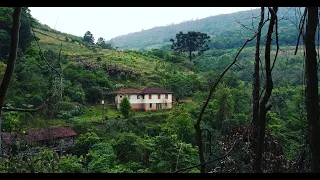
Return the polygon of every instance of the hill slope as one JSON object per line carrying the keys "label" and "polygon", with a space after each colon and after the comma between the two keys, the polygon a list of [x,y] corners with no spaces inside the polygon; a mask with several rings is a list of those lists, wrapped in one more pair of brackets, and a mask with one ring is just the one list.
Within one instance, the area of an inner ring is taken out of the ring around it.
{"label": "hill slope", "polygon": [[[180,31],[186,32],[189,31],[199,31],[211,35],[212,39],[211,46],[218,49],[239,47],[253,32],[245,28],[237,22],[237,21],[251,28],[253,22],[254,27],[257,28],[259,18],[251,18],[254,17],[259,17],[260,9],[252,10],[214,16],[192,21],[188,21],[177,24],[167,26],[155,27],[151,29],[120,36],[111,39],[119,49],[149,49],[161,46],[167,44],[171,38],[175,38],[175,35]],[[285,7],[279,9],[279,25],[279,32],[280,36],[279,39],[282,44],[293,45],[296,41],[297,33],[295,25],[291,21],[295,22],[299,20],[298,17],[302,13],[303,9],[299,10],[296,8],[283,8]],[[265,12],[267,13],[267,8]]]}

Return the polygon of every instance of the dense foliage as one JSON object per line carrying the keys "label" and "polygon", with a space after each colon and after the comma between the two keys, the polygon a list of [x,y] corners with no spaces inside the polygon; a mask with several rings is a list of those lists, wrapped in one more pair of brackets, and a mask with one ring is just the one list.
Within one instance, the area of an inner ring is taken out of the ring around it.
{"label": "dense foliage", "polygon": [[171,49],[172,49],[179,52],[183,52],[187,53],[190,61],[192,61],[192,58],[202,55],[204,51],[209,50],[209,46],[206,43],[211,40],[207,40],[211,38],[207,34],[199,32],[189,32],[185,34],[184,33],[180,31],[176,36],[176,43],[174,39],[170,39],[170,40],[172,43]]}
{"label": "dense foliage", "polygon": [[[121,37],[113,39],[115,43],[122,43],[122,47],[145,48],[155,44],[163,44],[180,31],[193,30],[209,33],[212,40],[209,44],[210,49],[204,52],[191,63],[184,53],[170,51],[170,45],[143,51],[131,50],[119,51],[114,49],[114,45],[100,37],[95,46],[93,35],[88,31],[83,38],[59,32],[39,23],[29,16],[28,10],[24,8],[23,17],[29,17],[32,26],[26,26],[27,19],[22,19],[20,49],[14,74],[5,103],[5,107],[34,108],[41,104],[54,92],[59,92],[44,108],[37,112],[28,113],[18,112],[4,112],[1,131],[10,132],[21,132],[53,126],[70,126],[78,133],[73,149],[60,154],[49,150],[45,150],[33,156],[20,154],[0,160],[0,172],[63,172],[130,173],[173,172],[180,169],[199,164],[198,149],[195,139],[194,125],[212,82],[232,61],[248,33],[238,38],[239,29],[244,30],[233,20],[234,14],[244,23],[251,20],[251,11],[240,12],[229,15],[221,15],[164,27],[159,27],[139,33],[124,36],[128,42],[123,43]],[[303,53],[293,56],[294,47],[296,32],[291,24],[284,19],[279,24],[281,50],[272,72],[274,87],[270,101],[273,106],[267,115],[266,153],[263,167],[265,172],[290,172],[290,164],[305,150],[307,129],[304,94]],[[234,146],[233,141],[246,132],[247,124],[251,117],[251,85],[253,69],[254,48],[249,45],[239,56],[239,60],[224,77],[217,88],[204,113],[202,122],[204,153],[206,161],[210,161],[228,152]],[[176,100],[171,111],[143,112],[130,111],[131,106],[127,98],[122,99],[120,110],[116,110],[112,91],[124,88],[134,88],[141,89],[146,87],[161,87],[172,91]],[[249,143],[244,140],[237,144],[227,157],[208,164],[207,168],[208,172],[251,172],[252,154]],[[2,40],[0,44],[0,76],[3,76],[6,66],[6,57],[9,46],[8,41],[12,10],[11,8],[0,8],[0,36]],[[103,108],[100,104],[103,94],[106,95],[106,119],[101,122]],[[48,63],[63,74],[62,84]],[[199,173],[199,166],[182,172]],[[279,16],[283,16],[288,8],[280,8]],[[291,10],[285,16],[290,19],[295,11]],[[31,35],[31,30],[35,30],[36,38]],[[252,14],[257,14],[258,10],[252,10]],[[37,47],[36,41],[41,46],[41,50]],[[186,103],[181,100],[192,100]]]}
{"label": "dense foliage", "polygon": [[[142,49],[149,50],[156,47],[160,47],[166,44],[170,43],[170,39],[174,38],[177,33],[181,31],[184,33],[191,31],[202,32],[211,36],[211,43],[208,44],[211,49],[225,49],[236,48],[242,45],[242,43],[251,37],[252,31],[252,23],[255,29],[258,27],[260,8],[250,10],[214,16],[201,19],[191,20],[176,24],[172,24],[164,26],[155,27],[150,29],[132,33],[112,38],[112,40],[119,49]],[[280,7],[278,12],[279,20],[279,43],[282,45],[295,45],[298,34],[297,27],[299,23],[299,19],[297,17],[303,13],[303,8],[287,7]],[[254,42],[247,44],[250,46],[254,46]],[[266,32],[267,27],[264,27],[263,32]],[[250,28],[245,28],[240,24],[242,24]],[[267,13],[267,7],[266,9],[266,15]]]}

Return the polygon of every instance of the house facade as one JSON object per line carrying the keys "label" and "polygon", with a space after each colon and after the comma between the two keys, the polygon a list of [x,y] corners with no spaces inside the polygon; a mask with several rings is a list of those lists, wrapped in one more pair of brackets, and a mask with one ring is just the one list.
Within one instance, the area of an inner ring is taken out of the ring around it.
{"label": "house facade", "polygon": [[122,89],[115,92],[114,91],[115,97],[115,102],[117,109],[120,109],[120,103],[124,97],[127,97],[130,102],[131,106],[131,110],[140,110],[147,111],[151,110],[152,111],[166,109],[171,109],[172,107],[172,92],[170,92],[164,89],[160,88],[146,88],[141,90],[137,89]]}

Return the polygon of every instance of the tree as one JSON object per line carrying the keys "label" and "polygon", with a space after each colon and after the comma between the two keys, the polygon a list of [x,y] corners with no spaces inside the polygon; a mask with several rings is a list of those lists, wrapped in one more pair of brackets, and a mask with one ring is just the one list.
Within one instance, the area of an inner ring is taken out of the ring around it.
{"label": "tree", "polygon": [[190,75],[176,74],[172,74],[165,79],[167,79],[166,84],[166,88],[172,91],[173,91],[175,97],[178,102],[179,102],[180,99],[183,98],[190,96],[193,94],[196,88],[199,83],[197,79],[196,75]]}
{"label": "tree", "polygon": [[306,96],[307,118],[309,128],[310,146],[311,153],[312,157],[312,172],[320,172],[320,135],[319,106],[318,83],[318,74],[317,76],[318,68],[317,55],[315,47],[315,37],[317,28],[318,18],[318,7],[307,7],[308,16],[307,21],[305,37],[305,41],[306,55],[305,61],[306,81]]}
{"label": "tree", "polygon": [[[181,52],[188,52],[188,56],[190,61],[192,61],[192,58],[202,55],[204,51],[209,50],[209,46],[206,43],[210,41],[210,36],[204,33],[191,31],[185,34],[184,33],[180,31],[176,36],[177,41],[175,43],[174,39],[170,39],[170,40],[173,44],[172,43],[171,49]],[[197,52],[197,54],[193,53],[191,52]]]}
{"label": "tree", "polygon": [[[255,172],[261,172],[262,155],[264,150],[265,133],[266,125],[266,116],[267,112],[271,109],[272,105],[271,104],[267,106],[267,104],[271,95],[273,87],[273,84],[271,70],[272,72],[271,59],[270,57],[271,53],[271,46],[273,30],[275,25],[276,25],[276,40],[278,40],[277,28],[278,20],[277,15],[278,7],[269,8],[269,10],[271,16],[267,34],[265,50],[265,72],[266,76],[265,89],[266,89],[264,95],[263,95],[259,105],[260,111],[259,129],[258,142],[258,146],[256,150],[256,155],[254,169]],[[277,51],[275,57],[274,62],[275,62],[277,55]]]}
{"label": "tree", "polygon": [[124,97],[120,104],[120,110],[122,114],[125,118],[128,118],[129,116],[130,108],[131,110],[131,105],[127,97]]}
{"label": "tree", "polygon": [[94,44],[94,38],[91,32],[89,31],[87,31],[84,36],[83,39],[83,41],[89,43],[90,44]]}
{"label": "tree", "polygon": [[[253,129],[254,139],[255,137],[253,144],[254,149],[256,149],[257,143],[258,131],[259,115],[259,100],[260,80],[259,72],[260,54],[260,47],[261,31],[258,31],[256,45],[255,58],[254,65],[254,69],[252,87],[252,115]],[[262,29],[264,18],[264,7],[261,7],[261,16],[259,24],[259,29]]]}
{"label": "tree", "polygon": [[111,43],[113,42],[106,42],[104,38],[100,37],[97,41],[97,43],[95,43],[104,49],[115,49],[113,47],[115,46]]}
{"label": "tree", "polygon": [[[10,46],[10,32],[12,25],[12,20],[13,20],[12,16],[14,9],[15,8],[7,7],[0,7],[0,56],[0,60],[6,59],[4,60],[7,61],[7,55],[9,54]],[[19,33],[20,38],[19,39],[19,50],[20,48],[23,52],[24,51],[28,48],[30,44],[32,39],[31,36],[31,32],[29,24],[28,25],[29,21],[33,21],[30,14],[28,13],[30,12],[28,8],[24,7],[23,7],[21,11],[21,17]]]}
{"label": "tree", "polygon": [[105,42],[104,38],[100,37],[100,39],[99,37],[96,44],[99,45],[105,44]]}
{"label": "tree", "polygon": [[81,156],[82,155],[86,154],[91,149],[93,145],[99,142],[100,142],[100,140],[96,133],[92,132],[92,133],[81,134],[75,141],[74,154]]}
{"label": "tree", "polygon": [[[0,88],[0,118],[1,116],[3,107],[8,88],[15,68],[15,64],[17,57],[18,46],[19,40],[19,34],[21,14],[21,7],[15,7],[14,9],[13,18],[13,22],[11,32],[11,38],[10,51],[9,58],[6,70],[1,83]],[[1,146],[2,142],[1,141],[1,118],[0,121],[0,156],[2,155]]]}

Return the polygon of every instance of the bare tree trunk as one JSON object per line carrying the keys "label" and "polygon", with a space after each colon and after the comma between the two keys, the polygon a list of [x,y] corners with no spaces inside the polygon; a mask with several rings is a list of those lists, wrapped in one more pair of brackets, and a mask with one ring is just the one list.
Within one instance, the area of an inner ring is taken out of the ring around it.
{"label": "bare tree trunk", "polygon": [[11,38],[10,51],[9,58],[4,76],[2,82],[0,86],[0,156],[2,156],[2,151],[1,147],[2,143],[1,139],[1,116],[6,94],[11,80],[12,75],[14,71],[16,58],[17,58],[17,54],[19,39],[20,20],[21,18],[21,7],[15,7],[13,14],[13,22],[11,32]]}
{"label": "bare tree trunk", "polygon": [[[253,149],[257,149],[258,126],[260,119],[259,114],[260,116],[259,109],[259,100],[260,80],[259,73],[260,53],[260,47],[261,31],[258,31],[257,36],[256,49],[255,54],[254,71],[253,76],[252,95],[252,113],[253,141],[252,140],[253,145]],[[264,18],[264,7],[261,7],[261,18],[260,20],[258,29],[262,29]]]}
{"label": "bare tree trunk", "polygon": [[[258,126],[259,118],[259,99],[260,81],[259,72],[260,54],[260,47],[261,31],[258,31],[257,38],[255,56],[254,68],[253,79],[253,85],[252,94],[253,100],[252,98],[253,110],[253,117],[252,122],[253,120],[254,127],[256,127]],[[261,18],[259,24],[259,29],[261,29],[263,24],[264,18],[264,7],[261,7]]]}
{"label": "bare tree trunk", "polygon": [[317,61],[315,46],[315,35],[317,26],[318,18],[318,7],[307,7],[308,15],[306,29],[306,37],[305,41],[306,53],[305,63],[306,71],[306,101],[307,117],[309,129],[310,148],[312,155],[312,172],[320,172],[320,133],[319,112],[319,108],[318,85],[318,77],[317,72],[318,68]]}
{"label": "bare tree trunk", "polygon": [[[246,41],[242,46],[236,55],[232,63],[226,67],[222,73],[218,76],[210,87],[210,90],[208,96],[201,109],[200,113],[196,122],[194,125],[194,126],[196,133],[196,143],[199,149],[198,151],[199,155],[200,165],[200,171],[201,173],[205,173],[206,163],[204,158],[204,154],[202,145],[201,128],[200,126],[202,117],[208,105],[210,100],[212,99],[213,93],[221,80],[223,77],[233,65],[237,62],[239,54],[240,54],[248,42],[252,41],[257,35],[257,33],[251,38],[246,40]],[[261,29],[258,29],[258,31],[261,31]]]}
{"label": "bare tree trunk", "polygon": [[271,46],[272,37],[274,26],[276,22],[277,18],[277,13],[278,7],[272,7],[274,8],[269,8],[269,12],[271,13],[271,17],[268,29],[266,43],[265,56],[265,60],[266,82],[266,90],[262,99],[260,103],[260,118],[259,127],[258,146],[256,152],[255,167],[254,171],[257,172],[262,172],[261,169],[262,157],[264,146],[265,131],[266,125],[266,114],[268,110],[270,110],[271,106],[272,105],[270,105],[266,107],[266,103],[267,104],[272,92],[273,87],[273,83],[271,73],[271,64],[270,60]]}

